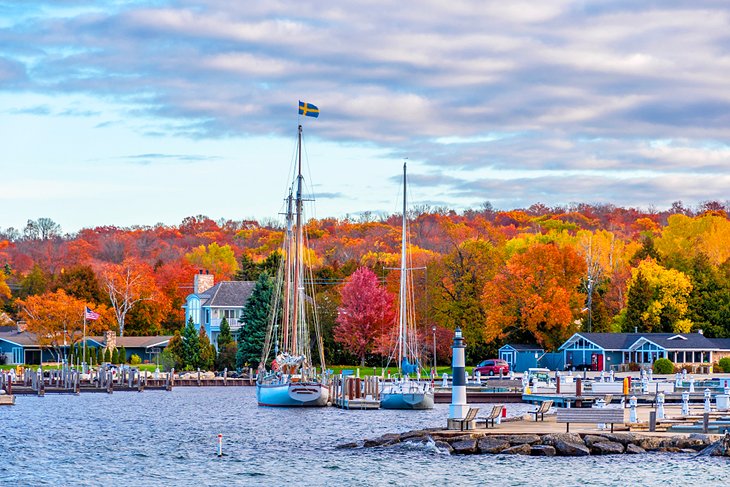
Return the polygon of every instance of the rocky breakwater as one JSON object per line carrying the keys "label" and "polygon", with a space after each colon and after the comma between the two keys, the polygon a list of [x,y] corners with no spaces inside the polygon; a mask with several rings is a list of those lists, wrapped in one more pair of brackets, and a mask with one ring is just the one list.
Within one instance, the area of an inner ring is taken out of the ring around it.
{"label": "rocky breakwater", "polygon": [[453,454],[510,454],[540,456],[578,456],[624,454],[635,454],[649,452],[699,453],[709,455],[730,457],[730,433],[723,436],[698,434],[670,436],[653,436],[628,433],[612,433],[580,434],[568,433],[532,434],[499,434],[480,432],[464,432],[460,434],[450,431],[430,429],[412,431],[400,434],[392,433],[358,443],[349,443],[337,446],[340,448],[359,448],[390,447],[405,443],[433,443],[435,447]]}

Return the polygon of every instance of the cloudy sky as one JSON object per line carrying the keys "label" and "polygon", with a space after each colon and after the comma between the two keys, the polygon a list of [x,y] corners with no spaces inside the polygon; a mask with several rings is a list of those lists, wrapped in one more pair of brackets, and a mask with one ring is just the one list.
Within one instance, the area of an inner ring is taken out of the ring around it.
{"label": "cloudy sky", "polygon": [[500,209],[579,202],[663,208],[680,199],[688,206],[712,199],[727,201],[730,171],[730,5],[724,0],[459,1],[455,0],[321,2],[306,0],[0,1],[0,228],[23,227],[26,220],[50,216],[68,232],[94,225],[173,224],[192,214],[231,219],[277,217],[288,184],[295,150],[298,99],[319,105],[321,118],[304,120],[306,173],[319,217],[397,210],[402,160],[408,158],[412,202],[460,209],[477,207],[487,200]]}

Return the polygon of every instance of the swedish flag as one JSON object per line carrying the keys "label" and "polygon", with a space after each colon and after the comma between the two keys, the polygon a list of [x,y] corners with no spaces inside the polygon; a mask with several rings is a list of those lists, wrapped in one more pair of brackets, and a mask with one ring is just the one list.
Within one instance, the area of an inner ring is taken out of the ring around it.
{"label": "swedish flag", "polygon": [[300,101],[299,102],[299,115],[302,115],[317,118],[319,115],[319,108],[312,104]]}

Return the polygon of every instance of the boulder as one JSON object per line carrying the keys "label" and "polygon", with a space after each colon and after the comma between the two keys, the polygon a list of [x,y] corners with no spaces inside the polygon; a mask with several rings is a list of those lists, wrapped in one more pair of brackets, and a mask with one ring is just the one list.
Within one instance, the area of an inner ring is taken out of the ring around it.
{"label": "boulder", "polygon": [[620,454],[624,452],[624,447],[621,443],[606,441],[601,442],[596,442],[591,445],[590,452],[593,454],[603,455],[612,454]]}
{"label": "boulder", "polygon": [[385,446],[394,444],[400,442],[400,435],[396,433],[387,433],[378,438],[372,439],[366,439],[364,442],[364,447],[370,447]]}
{"label": "boulder", "polygon": [[423,430],[414,430],[400,434],[400,437],[401,441],[405,441],[412,438],[420,437],[424,437],[429,434],[428,433],[427,431]]}
{"label": "boulder", "polygon": [[458,454],[468,454],[477,453],[477,439],[466,439],[464,440],[455,441],[450,443],[453,449],[453,453]]}
{"label": "boulder", "polygon": [[692,451],[699,451],[709,444],[709,439],[706,444],[705,439],[687,437],[681,436],[677,436],[672,438],[672,442],[671,446],[681,449],[692,449]]}
{"label": "boulder", "polygon": [[638,454],[645,453],[647,452],[643,448],[632,443],[628,444],[626,447],[625,453],[630,454]]}
{"label": "boulder", "polygon": [[572,443],[584,443],[580,435],[572,433],[553,433],[551,434],[546,434],[541,437],[541,442],[546,445],[555,446],[556,441],[562,441]]}
{"label": "boulder", "polygon": [[594,443],[604,442],[611,441],[606,438],[602,436],[587,434],[583,437],[583,441],[588,448],[591,449]]}
{"label": "boulder", "polygon": [[533,445],[541,442],[540,436],[533,434],[517,434],[513,435],[496,435],[492,436],[492,438],[508,442],[512,446],[524,444],[528,444]]}
{"label": "boulder", "polygon": [[530,452],[531,456],[556,456],[556,450],[553,446],[547,445],[533,445]]}
{"label": "boulder", "polygon": [[638,437],[636,441],[636,445],[642,448],[647,451],[656,451],[663,447],[662,442],[663,444],[662,438],[656,437],[651,437],[645,436],[643,437]]}
{"label": "boulder", "polygon": [[439,450],[443,450],[452,453],[454,450],[451,445],[447,442],[446,441],[438,440],[439,441],[435,441],[435,445]]}
{"label": "boulder", "polygon": [[532,448],[528,443],[523,443],[523,444],[512,446],[503,450],[501,453],[506,454],[531,455]]}
{"label": "boulder", "polygon": [[353,449],[362,446],[362,444],[354,442],[349,442],[351,443],[347,443],[341,444],[336,446],[336,449]]}
{"label": "boulder", "polygon": [[637,439],[635,434],[629,433],[602,433],[598,436],[600,436],[607,439],[608,441],[620,443],[625,446],[629,444],[635,443]]}
{"label": "boulder", "polygon": [[486,437],[478,440],[478,448],[481,453],[487,453],[494,454],[499,453],[511,446],[509,442],[496,438],[490,437]]}
{"label": "boulder", "polygon": [[582,441],[577,442],[573,441],[568,441],[561,439],[556,439],[553,445],[555,448],[558,455],[565,456],[586,456],[590,455],[589,449],[584,445]]}

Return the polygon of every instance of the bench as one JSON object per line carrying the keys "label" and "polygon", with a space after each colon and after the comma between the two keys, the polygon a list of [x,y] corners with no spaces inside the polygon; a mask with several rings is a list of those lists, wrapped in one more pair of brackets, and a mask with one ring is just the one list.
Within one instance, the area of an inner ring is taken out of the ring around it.
{"label": "bench", "polygon": [[535,415],[535,421],[538,422],[538,415],[540,415],[541,420],[544,421],[544,414],[549,411],[553,404],[553,400],[546,400],[548,401],[543,401],[540,405],[536,410],[530,413]]}
{"label": "bench", "polygon": [[464,431],[465,428],[470,429],[470,425],[474,420],[480,408],[469,408],[466,417],[462,419],[452,419],[453,422],[459,424],[460,431]]}
{"label": "bench", "polygon": [[486,428],[490,427],[489,426],[490,421],[493,428],[495,425],[495,421],[500,415],[503,409],[503,405],[494,405],[490,413],[485,417],[474,418],[477,424],[484,422]]}
{"label": "bench", "polygon": [[569,432],[569,427],[570,423],[582,423],[611,424],[611,432],[613,433],[615,423],[624,424],[624,408],[559,408],[557,411],[557,423],[566,423],[566,432]]}

